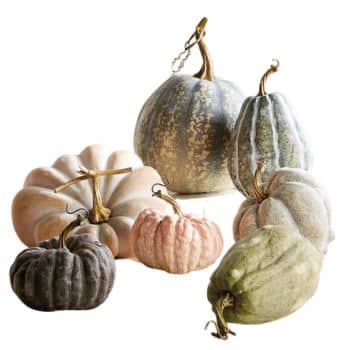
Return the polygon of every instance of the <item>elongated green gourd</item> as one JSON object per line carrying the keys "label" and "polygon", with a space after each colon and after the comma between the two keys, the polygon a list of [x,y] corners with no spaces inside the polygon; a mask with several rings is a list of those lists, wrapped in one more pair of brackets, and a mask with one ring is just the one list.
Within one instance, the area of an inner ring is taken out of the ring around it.
{"label": "elongated green gourd", "polygon": [[323,259],[323,255],[305,238],[287,226],[264,226],[248,235],[231,247],[222,260],[219,266],[213,274],[207,291],[207,295],[217,319],[216,325],[217,331],[214,335],[225,340],[230,332],[226,322],[231,322],[247,324],[257,324],[275,320],[287,315],[301,307],[316,291]]}

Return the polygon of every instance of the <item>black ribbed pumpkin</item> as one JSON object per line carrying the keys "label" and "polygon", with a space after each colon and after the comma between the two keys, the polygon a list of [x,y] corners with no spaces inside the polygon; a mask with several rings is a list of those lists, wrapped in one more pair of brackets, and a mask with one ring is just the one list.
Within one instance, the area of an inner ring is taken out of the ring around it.
{"label": "black ribbed pumpkin", "polygon": [[197,27],[195,34],[203,59],[203,66],[195,76],[174,74],[156,90],[145,103],[140,113],[136,126],[134,137],[134,144],[135,150],[145,164],[156,168],[169,190],[180,193],[195,193],[219,191],[233,187],[227,168],[227,159],[230,136],[241,105],[243,101],[243,96],[240,90],[231,82],[215,78],[213,74],[211,61],[206,47],[203,41],[204,28],[207,21],[204,17]]}
{"label": "black ribbed pumpkin", "polygon": [[279,64],[276,59],[276,64],[272,64],[263,76],[260,83],[259,92],[257,96],[249,97],[244,101],[232,135],[230,153],[228,159],[228,165],[230,174],[233,182],[238,190],[247,197],[251,198],[255,198],[253,185],[254,174],[259,164],[262,166],[261,181],[264,182],[277,170],[284,167],[308,169],[311,162],[310,160],[311,156],[303,133],[285,97],[281,94],[276,92],[267,94],[265,90],[265,84],[268,77],[271,73],[276,72]]}
{"label": "black ribbed pumpkin", "polygon": [[72,309],[90,309],[96,307],[104,302],[112,288],[115,276],[115,264],[113,256],[108,247],[98,241],[90,234],[73,235],[65,241],[65,236],[75,227],[80,224],[81,216],[76,219],[63,232],[59,239],[55,238],[50,240],[44,241],[37,247],[30,248],[23,251],[18,255],[10,269],[10,277],[12,289],[22,302],[33,309],[44,311],[50,311]]}

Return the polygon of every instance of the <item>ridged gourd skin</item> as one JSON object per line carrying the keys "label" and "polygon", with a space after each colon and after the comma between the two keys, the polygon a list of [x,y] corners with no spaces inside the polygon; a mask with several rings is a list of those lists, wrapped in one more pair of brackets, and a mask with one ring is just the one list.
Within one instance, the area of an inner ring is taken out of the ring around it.
{"label": "ridged gourd skin", "polygon": [[301,169],[284,168],[274,173],[261,188],[266,197],[260,204],[256,199],[247,199],[242,203],[234,220],[233,227],[235,241],[240,239],[252,231],[265,225],[288,225],[312,242],[317,249],[324,253],[326,253],[329,242],[335,238],[331,226],[331,210],[329,201],[327,195],[323,189],[309,173]]}
{"label": "ridged gourd skin", "polygon": [[263,165],[262,178],[262,183],[277,170],[284,167],[309,169],[311,162],[311,154],[303,133],[299,124],[286,99],[282,94],[276,92],[260,96],[248,97],[244,102],[234,128],[230,146],[230,152],[228,156],[228,165],[230,174],[233,182],[237,189],[245,196],[249,198],[254,198],[254,192],[252,184],[253,177],[258,164]]}
{"label": "ridged gourd skin", "polygon": [[87,233],[93,233],[97,235],[99,240],[110,248],[114,257],[125,258],[134,256],[133,247],[134,243],[131,239],[130,230],[138,213],[146,208],[155,208],[159,210],[165,210],[166,204],[158,198],[152,197],[150,189],[153,184],[162,180],[154,168],[143,166],[141,160],[133,153],[125,150],[111,151],[108,147],[100,145],[89,145],[78,155],[64,155],[58,158],[51,167],[42,167],[34,169],[28,174],[23,187],[16,195],[12,204],[12,219],[15,230],[22,242],[28,246],[36,246],[42,241],[58,236],[66,225],[71,221],[71,215],[67,212],[67,208],[71,211],[82,208],[91,211],[93,202],[92,180],[82,181],[68,188],[61,192],[55,193],[54,189],[78,175],[78,171],[82,168],[97,170],[116,169],[132,167],[133,171],[129,173],[102,177],[99,180],[102,201],[104,205],[112,211],[108,221],[96,224],[89,222],[75,229],[74,234]]}
{"label": "ridged gourd skin", "polygon": [[40,243],[39,247],[29,248],[21,252],[16,258],[10,270],[10,278],[12,289],[22,302],[31,308],[42,311],[69,310],[78,310],[95,308],[104,302],[113,287],[115,276],[115,262],[112,254],[108,247],[101,243],[91,234],[82,234],[78,236],[74,235],[66,240],[67,248],[59,248],[57,238]]}
{"label": "ridged gourd skin", "polygon": [[288,227],[282,226],[266,226],[256,231],[251,233],[241,240],[235,243],[226,254],[211,278],[207,293],[208,300],[214,305],[219,298],[228,292],[233,298],[234,306],[225,308],[223,314],[226,321],[235,323],[254,324],[272,321],[285,316],[295,311],[303,305],[316,291],[323,259],[323,255],[306,239]]}
{"label": "ridged gourd skin", "polygon": [[217,259],[221,252],[223,247],[223,241],[220,230],[217,224],[204,218],[197,218],[191,215],[179,216],[175,214],[169,215],[165,215],[155,210],[147,209],[139,214],[132,229],[132,233],[135,238],[135,255],[141,262],[150,267],[164,270],[171,273],[178,274],[183,274],[192,271],[202,269],[210,265]]}
{"label": "ridged gourd skin", "polygon": [[201,193],[226,190],[233,187],[227,168],[227,160],[231,133],[243,100],[243,94],[234,84],[226,80],[216,79],[212,81],[197,78],[190,75],[174,75],[160,86],[145,103],[139,115],[134,134],[134,145],[135,151],[143,161],[145,165],[151,166],[157,170],[170,191],[181,193]]}

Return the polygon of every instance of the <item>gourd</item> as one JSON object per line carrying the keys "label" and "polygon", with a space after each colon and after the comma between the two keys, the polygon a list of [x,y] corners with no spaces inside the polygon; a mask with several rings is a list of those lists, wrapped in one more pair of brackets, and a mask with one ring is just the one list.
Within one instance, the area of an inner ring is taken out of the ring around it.
{"label": "gourd", "polygon": [[331,227],[331,211],[329,201],[325,192],[312,176],[307,172],[301,169],[282,168],[271,175],[267,182],[260,186],[259,181],[261,170],[258,165],[253,181],[253,186],[255,193],[255,199],[247,199],[242,203],[234,220],[233,228],[235,240],[239,240],[251,231],[253,231],[265,225],[277,225],[281,224],[291,226],[294,230],[310,240],[321,252],[325,253],[329,243],[334,237]]}
{"label": "gourd", "polygon": [[210,321],[207,325],[212,322],[216,327],[216,331],[213,335],[223,339],[227,338],[229,334],[235,334],[227,327],[227,322],[250,324],[257,324],[275,320],[294,312],[304,304],[316,291],[323,259],[323,255],[305,238],[287,226],[274,226],[268,225],[250,233],[241,240],[235,243],[226,254],[213,274],[207,291],[207,295],[216,316],[216,322]]}
{"label": "gourd", "polygon": [[212,62],[203,38],[205,34],[204,29],[208,19],[203,18],[186,44],[184,54],[189,55],[190,50],[197,42],[203,59],[203,65],[199,72],[193,76],[180,74],[174,74],[155,91],[144,104],[138,118],[134,135],[134,145],[135,151],[143,161],[145,165],[151,166],[157,170],[170,191],[181,193],[195,193],[219,191],[233,187],[227,168],[227,160],[230,137],[240,107],[243,101],[243,96],[240,90],[231,82],[216,78],[213,73]]}
{"label": "gourd", "polygon": [[233,182],[237,189],[245,196],[249,198],[254,198],[254,190],[252,186],[252,181],[256,167],[264,160],[264,167],[262,175],[262,181],[265,182],[268,177],[277,170],[283,167],[300,168],[307,170],[310,166],[311,160],[311,155],[303,133],[285,97],[279,93],[266,93],[265,87],[266,81],[271,74],[277,71],[280,63],[276,60],[261,78],[258,95],[252,97],[248,97],[244,102],[232,134],[231,147],[228,162],[229,171]]}
{"label": "gourd", "polygon": [[67,239],[69,233],[76,227],[80,226],[84,220],[84,216],[80,215],[62,231],[59,239],[55,238],[40,243],[39,247],[28,248],[18,255],[10,269],[10,278],[12,289],[22,302],[31,308],[43,311],[50,311],[72,309],[89,309],[94,308],[104,302],[112,289],[115,277],[115,267],[114,258],[108,247],[101,243],[91,234],[74,235]]}
{"label": "gourd", "polygon": [[[155,208],[161,211],[166,209],[164,201],[151,196],[150,187],[155,182],[160,181],[160,177],[154,169],[142,166],[141,161],[132,153],[125,151],[119,151],[111,152],[106,148],[100,145],[93,145],[84,149],[79,155],[71,156],[63,156],[57,159],[53,166],[34,169],[26,178],[23,189],[18,192],[13,201],[12,208],[12,216],[14,227],[22,242],[28,246],[36,246],[41,241],[49,239],[59,235],[62,230],[71,220],[67,209],[72,210],[79,208],[84,208],[90,212],[89,219],[83,226],[75,228],[73,233],[88,232],[95,233],[100,241],[108,246],[115,257],[134,257],[133,248],[134,243],[129,233],[135,219],[139,212],[146,208]],[[75,178],[79,169],[80,176]]]}
{"label": "gourd", "polygon": [[140,213],[136,220],[132,229],[132,233],[135,238],[135,255],[140,261],[150,267],[164,270],[171,273],[182,274],[192,271],[202,269],[213,263],[221,253],[223,245],[222,237],[218,225],[211,221],[205,218],[198,218],[191,215],[183,214],[180,208],[174,199],[159,190],[155,192],[152,188],[153,195],[158,197],[171,204],[174,211],[174,215],[167,215],[155,209],[146,209]]}

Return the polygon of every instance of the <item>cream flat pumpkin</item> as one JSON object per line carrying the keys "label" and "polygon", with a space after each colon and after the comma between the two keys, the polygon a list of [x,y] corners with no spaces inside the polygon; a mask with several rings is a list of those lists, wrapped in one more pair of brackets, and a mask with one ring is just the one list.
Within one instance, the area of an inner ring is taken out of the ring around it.
{"label": "cream flat pumpkin", "polygon": [[[166,211],[166,203],[160,199],[152,196],[151,187],[155,182],[160,182],[161,180],[158,174],[153,168],[144,166],[137,156],[127,151],[120,151],[110,152],[104,147],[100,145],[93,145],[86,148],[78,155],[71,156],[67,155],[59,157],[51,167],[37,168],[30,172],[25,181],[23,189],[17,193],[13,201],[12,210],[13,225],[20,239],[28,246],[37,246],[39,242],[56,237],[73,218],[67,211],[73,211],[83,207],[90,212],[89,223],[76,229],[73,233],[87,232],[96,234],[99,240],[107,245],[115,257],[134,257],[133,239],[129,233],[135,219],[140,212],[147,208],[152,208]],[[74,181],[69,187],[62,185],[77,177],[79,169],[81,174],[80,179],[85,181]],[[53,190],[61,186],[61,191],[57,193]],[[122,168],[132,167],[132,172],[126,173],[129,169]],[[109,169],[122,169],[120,172]]]}

